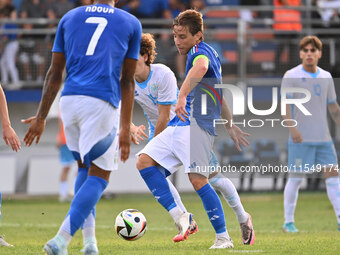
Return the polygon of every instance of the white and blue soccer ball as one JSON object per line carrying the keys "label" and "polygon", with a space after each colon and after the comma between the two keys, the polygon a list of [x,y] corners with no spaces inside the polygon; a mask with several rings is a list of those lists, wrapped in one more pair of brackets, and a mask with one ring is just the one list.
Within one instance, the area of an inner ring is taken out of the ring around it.
{"label": "white and blue soccer ball", "polygon": [[127,209],[118,214],[116,218],[115,225],[115,229],[118,235],[119,236],[125,240],[129,241],[133,241],[137,240],[143,236],[145,234],[146,230],[147,222],[145,216],[139,211],[135,209]]}

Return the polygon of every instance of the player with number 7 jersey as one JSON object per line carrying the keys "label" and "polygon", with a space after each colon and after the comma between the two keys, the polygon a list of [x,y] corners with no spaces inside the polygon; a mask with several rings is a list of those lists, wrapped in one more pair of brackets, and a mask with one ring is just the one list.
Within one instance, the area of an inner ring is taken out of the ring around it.
{"label": "player with number 7 jersey", "polygon": [[67,75],[64,88],[62,92],[62,96],[71,95],[83,95],[95,97],[104,100],[117,107],[120,100],[120,90],[119,81],[120,71],[124,58],[138,57],[141,34],[141,26],[139,21],[132,15],[120,9],[111,7],[104,4],[95,4],[97,5],[83,6],[69,11],[61,20],[58,27],[52,52],[65,52]]}
{"label": "player with number 7 jersey", "polygon": [[[139,54],[141,39],[141,24],[134,16],[114,7],[117,0],[96,0],[93,5],[80,7],[69,11],[61,20],[58,27],[52,52],[52,62],[45,79],[42,98],[36,115],[22,122],[31,124],[24,138],[25,146],[30,146],[35,138],[37,144],[45,126],[45,120],[50,108],[61,85],[65,64],[67,73],[65,84],[60,101],[60,112],[64,127],[67,145],[78,162],[78,173],[75,185],[75,196],[68,212],[56,236],[47,242],[44,247],[44,251],[49,255],[68,255],[67,248],[72,238],[78,229],[82,228],[84,243],[84,255],[98,255],[97,241],[95,237],[95,207],[108,183],[111,171],[116,170],[117,166],[114,156],[118,154],[118,142],[121,153],[120,159],[125,162],[129,156],[131,139],[130,128],[134,96],[134,75]],[[118,133],[120,119],[122,129]]]}

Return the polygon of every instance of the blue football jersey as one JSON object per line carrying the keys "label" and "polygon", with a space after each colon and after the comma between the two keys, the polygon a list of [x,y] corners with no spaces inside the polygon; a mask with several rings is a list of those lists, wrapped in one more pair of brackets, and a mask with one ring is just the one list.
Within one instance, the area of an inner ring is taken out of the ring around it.
{"label": "blue football jersey", "polygon": [[[216,135],[213,123],[214,119],[220,119],[223,96],[222,89],[220,88],[215,88],[215,84],[222,84],[221,64],[217,53],[213,48],[204,42],[201,42],[194,46],[188,53],[186,69],[186,75],[192,67],[196,57],[200,55],[203,55],[208,58],[209,62],[208,70],[203,78],[195,88],[190,93],[187,98],[186,111],[192,114],[199,126],[212,135]],[[188,119],[184,123],[177,117],[170,122],[170,125],[176,125],[181,126],[190,125],[190,120]],[[202,94],[206,99],[206,106],[202,104]],[[201,110],[203,106],[204,111]]]}
{"label": "blue football jersey", "polygon": [[64,88],[62,92],[62,96],[69,95],[83,95],[95,97],[107,101],[117,108],[121,97],[120,84],[119,80],[122,64],[125,58],[130,58],[138,60],[141,40],[141,35],[142,31],[140,22],[132,15],[124,11],[105,4],[95,4],[97,5],[84,6],[74,9],[65,14],[59,23],[52,52],[60,52],[65,54],[67,75]]}

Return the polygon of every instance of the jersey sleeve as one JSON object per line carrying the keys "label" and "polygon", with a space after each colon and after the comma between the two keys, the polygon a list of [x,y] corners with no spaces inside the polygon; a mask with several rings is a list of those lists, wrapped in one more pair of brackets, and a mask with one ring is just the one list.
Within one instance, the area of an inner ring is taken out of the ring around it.
{"label": "jersey sleeve", "polygon": [[65,19],[66,16],[64,16],[60,21],[57,29],[55,38],[53,47],[52,52],[62,52],[62,54],[65,50],[64,49],[65,42],[64,39],[63,26]]}
{"label": "jersey sleeve", "polygon": [[332,77],[330,77],[329,80],[329,84],[327,92],[327,104],[332,104],[336,102],[337,100],[336,94],[335,90],[334,81]]}
{"label": "jersey sleeve", "polygon": [[[290,74],[288,70],[284,75],[281,82],[281,91],[284,88],[290,88],[294,87],[294,79],[290,77]],[[287,93],[286,96],[286,98],[293,98],[294,96],[294,94],[292,93]]]}
{"label": "jersey sleeve", "polygon": [[209,59],[209,55],[206,51],[206,50],[202,48],[195,45],[189,52],[188,55],[188,61],[191,67],[192,66],[195,64],[196,60],[200,58],[204,58],[208,60],[210,63]]}
{"label": "jersey sleeve", "polygon": [[129,43],[129,47],[127,52],[125,58],[129,58],[138,60],[139,56],[140,47],[141,41],[142,32],[142,28],[141,24],[138,19],[134,17],[133,20],[134,23],[133,28],[134,29],[131,37]]}
{"label": "jersey sleeve", "polygon": [[173,72],[169,71],[164,76],[160,85],[158,89],[158,94],[157,103],[161,105],[169,105],[176,104],[177,102],[178,89],[177,85],[177,81],[175,76]]}

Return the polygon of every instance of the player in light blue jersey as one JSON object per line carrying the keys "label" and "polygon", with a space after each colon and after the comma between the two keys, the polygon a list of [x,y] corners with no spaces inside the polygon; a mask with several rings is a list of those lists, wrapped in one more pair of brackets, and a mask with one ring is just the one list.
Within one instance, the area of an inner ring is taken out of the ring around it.
{"label": "player in light blue jersey", "polygon": [[[69,211],[56,236],[45,244],[44,249],[48,255],[67,255],[67,248],[76,231],[82,226],[84,241],[84,254],[98,254],[97,242],[95,238],[94,227],[94,214],[96,205],[108,183],[111,171],[117,169],[117,165],[112,158],[119,146],[121,153],[120,159],[125,162],[129,156],[131,139],[130,130],[134,93],[134,75],[140,47],[141,33],[141,24],[135,17],[124,11],[113,7],[117,1],[109,0],[96,0],[94,5],[79,7],[68,12],[61,20],[58,27],[52,52],[52,61],[45,80],[42,98],[36,115],[22,122],[31,124],[24,138],[25,146],[30,146],[34,140],[38,143],[45,126],[45,120],[54,99],[61,85],[63,72],[66,64],[67,77],[60,101],[60,108],[61,116],[64,126],[67,145],[78,161],[78,175],[75,185],[75,195]],[[121,114],[121,129],[119,133],[119,142],[117,134],[119,126],[120,112]]]}
{"label": "player in light blue jersey", "polygon": [[[322,42],[315,36],[306,36],[300,42],[300,56],[302,63],[296,67],[291,69],[286,72],[283,78],[281,87],[284,89],[295,88],[304,89],[309,92],[310,96],[309,101],[304,103],[304,107],[309,111],[310,115],[301,111],[298,107],[287,105],[286,110],[288,114],[282,117],[286,119],[290,135],[288,142],[288,165],[290,174],[284,190],[284,210],[285,222],[283,227],[283,231],[293,233],[299,231],[295,226],[294,217],[297,201],[299,188],[302,182],[304,173],[311,174],[314,172],[323,172],[325,180],[328,197],[333,206],[336,215],[338,226],[340,232],[340,184],[339,180],[337,156],[332,139],[329,133],[327,115],[327,109],[335,123],[340,127],[340,108],[336,100],[336,96],[334,84],[332,77],[330,73],[318,67],[318,62],[322,54]],[[305,96],[303,93],[288,93],[287,98],[298,100]],[[297,127],[291,120],[295,120]]]}
{"label": "player in light blue jersey", "polygon": [[[12,150],[17,152],[17,151],[21,149],[20,141],[14,130],[11,125],[9,117],[6,98],[1,85],[0,83],[0,117],[2,128],[2,132],[3,138],[7,146],[11,145]],[[14,247],[10,244],[5,241],[3,236],[1,234],[0,237],[0,246]],[[0,222],[1,220],[1,205],[2,201],[1,199],[2,195],[0,191],[0,193]]]}
{"label": "player in light blue jersey", "polygon": [[[145,128],[144,125],[138,126],[132,124],[131,129],[133,135],[136,139],[135,143],[139,145],[139,140],[144,140],[143,136],[151,140],[162,132],[167,126],[170,120],[176,116],[174,109],[177,101],[178,90],[176,77],[169,67],[162,64],[153,64],[156,54],[155,47],[156,49],[155,41],[152,35],[147,33],[142,33],[141,47],[135,75],[136,82],[135,91],[135,101],[141,106],[148,121],[149,127],[148,137],[144,132]],[[166,178],[177,205],[185,212],[187,211],[181,200],[181,198],[177,190],[170,180]],[[198,229],[196,222],[192,219],[190,234],[194,234]],[[184,241],[184,238],[179,234],[172,238],[174,242]],[[169,174],[166,169],[160,169],[160,171],[164,172],[165,175]]]}
{"label": "player in light blue jersey", "polygon": [[[209,168],[212,155],[212,148],[215,132],[213,125],[213,119],[220,118],[220,114],[231,123],[232,116],[226,103],[223,99],[221,90],[213,88],[215,83],[221,83],[221,66],[216,52],[209,46],[203,42],[203,25],[202,14],[193,10],[183,11],[175,20],[173,26],[175,44],[182,55],[188,54],[187,71],[186,77],[179,94],[176,109],[177,117],[170,121],[169,126],[149,143],[140,153],[137,165],[141,175],[150,190],[162,206],[168,210],[182,236],[186,239],[189,234],[192,215],[187,212],[183,212],[175,202],[164,175],[156,168],[159,164],[171,173],[177,170],[178,165],[183,165],[194,188],[200,197],[216,234],[215,244],[209,248],[214,249],[232,248],[233,244],[226,229],[223,209],[219,198],[208,182],[208,178],[212,171],[204,170]],[[250,215],[246,213],[241,225],[243,244],[253,244],[255,237]],[[236,126],[227,126],[228,132],[233,139],[237,148],[240,149],[239,142],[245,146],[248,144],[243,132]],[[213,99],[207,103],[205,112],[201,111],[200,98],[202,91],[207,91],[208,88]],[[229,188],[235,199],[235,205],[244,211],[234,186],[229,182]],[[200,83],[191,87],[191,78],[195,78]],[[190,108],[193,108],[193,117],[189,118]],[[202,78],[212,78],[206,81]],[[188,104],[186,99],[188,95]]]}

